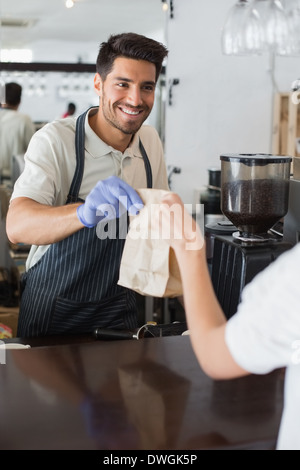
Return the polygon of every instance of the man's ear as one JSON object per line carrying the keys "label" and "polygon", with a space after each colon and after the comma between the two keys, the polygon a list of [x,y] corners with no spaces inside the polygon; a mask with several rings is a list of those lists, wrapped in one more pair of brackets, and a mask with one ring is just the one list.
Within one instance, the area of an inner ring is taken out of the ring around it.
{"label": "man's ear", "polygon": [[102,92],[102,81],[101,77],[99,73],[96,73],[94,79],[94,88],[98,96],[101,96]]}

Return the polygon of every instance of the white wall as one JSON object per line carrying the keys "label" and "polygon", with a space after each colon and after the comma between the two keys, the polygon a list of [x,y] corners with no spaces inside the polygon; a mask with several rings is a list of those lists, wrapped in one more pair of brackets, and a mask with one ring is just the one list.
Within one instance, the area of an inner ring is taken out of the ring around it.
{"label": "white wall", "polygon": [[[195,200],[195,190],[203,187],[208,181],[207,169],[212,166],[220,167],[220,154],[225,153],[240,153],[271,152],[273,89],[270,70],[270,57],[266,55],[258,57],[235,57],[223,56],[221,52],[221,31],[229,10],[236,0],[174,0],[174,18],[167,21],[167,44],[170,52],[167,67],[168,79],[179,78],[181,83],[173,88],[173,105],[166,108],[166,156],[167,164],[181,167],[181,174],[172,176],[172,189],[179,193],[185,203],[200,202]],[[300,76],[300,58],[276,58],[275,78],[280,92],[289,91],[293,81]]]}
{"label": "white wall", "polygon": [[[170,51],[167,66],[167,80],[171,78],[179,78],[181,83],[173,88],[173,105],[166,108],[165,150],[167,164],[181,167],[182,173],[172,177],[172,189],[180,194],[185,203],[195,202],[195,190],[199,190],[207,183],[208,177],[207,169],[212,166],[220,166],[219,155],[226,152],[271,152],[271,144],[273,87],[270,71],[270,58],[266,55],[259,57],[227,57],[222,55],[220,46],[221,30],[229,10],[236,0],[173,0],[174,8],[174,18],[167,20],[166,31],[155,30],[143,33],[166,43]],[[41,75],[35,75],[35,93],[30,93],[28,85],[33,76],[11,76],[17,81],[23,81],[24,93],[21,111],[30,114],[35,121],[47,121],[59,117],[64,111],[68,101],[74,101],[78,107],[78,113],[97,103],[98,99],[93,90],[93,74],[82,78],[91,87],[84,92],[72,92],[72,82],[76,81],[76,76],[69,76],[69,94],[62,96],[61,87],[66,79],[65,74],[53,73],[45,75],[46,93],[42,95],[38,93]],[[80,58],[83,62],[94,63],[98,52],[99,42],[58,42],[54,39],[46,42],[39,41],[31,45],[34,61],[59,62],[77,62]],[[290,91],[291,82],[300,77],[300,58],[276,58],[275,81],[280,92]],[[150,124],[156,124],[155,109],[151,117]]]}
{"label": "white wall", "polygon": [[[6,82],[11,81],[15,81],[19,83],[23,86],[23,96],[20,111],[30,115],[33,120],[39,122],[50,121],[60,117],[65,112],[68,102],[72,101],[76,104],[77,110],[76,114],[79,114],[91,106],[97,105],[99,101],[93,86],[94,73],[88,74],[67,74],[58,72],[36,73],[25,73],[9,72],[1,71],[1,79]],[[81,63],[95,64],[97,58],[100,42],[98,39],[93,42],[79,41],[59,41],[52,39],[45,41],[39,40],[28,45],[31,49],[33,53],[33,62],[66,63]],[[159,41],[163,41],[164,33],[163,28],[145,32],[145,34]],[[153,120],[150,124],[155,124]]]}

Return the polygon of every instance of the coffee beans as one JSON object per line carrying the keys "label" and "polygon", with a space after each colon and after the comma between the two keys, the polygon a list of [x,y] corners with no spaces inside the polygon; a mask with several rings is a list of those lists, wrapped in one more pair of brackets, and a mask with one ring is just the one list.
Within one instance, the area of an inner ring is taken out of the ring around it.
{"label": "coffee beans", "polygon": [[251,180],[239,180],[222,184],[221,208],[224,214],[238,229],[243,236],[256,235],[265,233],[279,220],[286,214],[288,209],[289,187],[289,181],[272,179],[255,179]]}

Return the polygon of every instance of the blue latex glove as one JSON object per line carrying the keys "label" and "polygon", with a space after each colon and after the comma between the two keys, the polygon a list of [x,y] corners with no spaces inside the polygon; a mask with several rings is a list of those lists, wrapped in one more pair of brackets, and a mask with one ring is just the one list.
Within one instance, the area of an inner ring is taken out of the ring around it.
{"label": "blue latex glove", "polygon": [[141,199],[134,189],[121,179],[115,176],[112,176],[105,180],[99,181],[89,194],[86,199],[85,203],[77,208],[77,216],[82,224],[90,228],[95,226],[103,219],[110,220],[119,217],[127,211],[128,211],[130,215],[136,215],[143,206],[143,203]]}

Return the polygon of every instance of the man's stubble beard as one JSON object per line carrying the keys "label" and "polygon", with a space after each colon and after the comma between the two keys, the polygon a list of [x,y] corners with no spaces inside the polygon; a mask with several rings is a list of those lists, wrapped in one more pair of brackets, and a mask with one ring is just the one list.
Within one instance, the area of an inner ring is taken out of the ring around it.
{"label": "man's stubble beard", "polygon": [[[121,123],[120,123],[116,117],[116,113],[112,112],[110,108],[108,108],[109,112],[106,112],[106,106],[105,93],[103,93],[100,102],[100,108],[101,106],[103,116],[107,122],[117,129],[124,133],[126,135],[132,135],[136,133],[141,127],[150,114],[152,110],[148,108],[145,115],[143,120],[139,124],[132,122],[132,126],[130,123],[127,123],[126,127]],[[121,103],[116,101],[113,106],[113,111],[119,107]]]}

